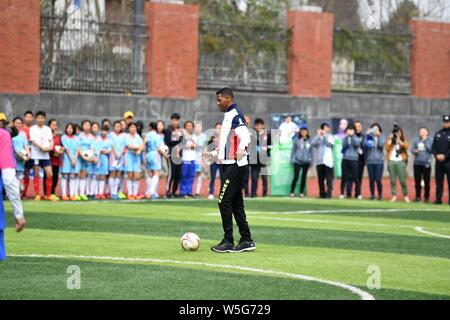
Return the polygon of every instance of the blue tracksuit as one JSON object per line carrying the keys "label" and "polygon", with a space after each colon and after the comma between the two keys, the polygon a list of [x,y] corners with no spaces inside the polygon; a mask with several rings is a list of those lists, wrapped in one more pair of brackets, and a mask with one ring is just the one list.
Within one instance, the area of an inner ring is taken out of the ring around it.
{"label": "blue tracksuit", "polygon": [[5,213],[3,203],[3,191],[2,193],[3,188],[3,184],[2,180],[1,171],[0,172],[0,261],[5,260],[6,258],[6,253],[4,241],[4,229],[6,228]]}

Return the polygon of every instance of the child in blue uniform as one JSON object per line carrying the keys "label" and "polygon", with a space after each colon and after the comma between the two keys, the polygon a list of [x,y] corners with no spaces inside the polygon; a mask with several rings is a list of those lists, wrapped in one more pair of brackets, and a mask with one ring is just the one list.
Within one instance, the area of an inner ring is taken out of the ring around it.
{"label": "child in blue uniform", "polygon": [[110,160],[110,172],[109,183],[111,191],[111,197],[113,200],[117,200],[120,198],[124,198],[122,194],[122,197],[118,194],[119,186],[121,179],[121,173],[123,169],[124,156],[125,150],[126,152],[124,134],[122,134],[122,126],[120,121],[116,121],[113,125],[113,132],[109,134],[112,144],[112,150]]}
{"label": "child in blue uniform", "polygon": [[137,132],[137,125],[134,123],[130,123],[128,127],[129,133],[125,136],[126,146],[127,150],[125,156],[124,168],[127,175],[127,185],[128,199],[133,200],[135,199],[140,200],[141,198],[138,194],[139,185],[139,181],[142,171],[141,167],[142,157],[142,152],[144,148],[143,140],[142,139]]}
{"label": "child in blue uniform", "polygon": [[93,156],[92,160],[89,164],[87,170],[88,179],[87,186],[87,191],[88,199],[92,200],[96,198],[96,194],[98,183],[96,175],[96,172],[100,155],[100,151],[98,146],[99,140],[99,136],[100,128],[98,122],[93,122],[91,125],[91,131],[93,143]]}
{"label": "child in blue uniform", "polygon": [[[63,164],[61,170],[62,175],[61,180],[61,188],[62,200],[66,201],[69,200],[74,201],[79,200],[78,195],[78,176],[80,172],[81,166],[81,161],[79,155],[79,151],[80,143],[79,139],[75,134],[75,128],[74,124],[67,124],[65,130],[65,134],[61,138],[61,143],[65,149],[63,160]],[[69,197],[67,194],[67,189],[69,189]]]}
{"label": "child in blue uniform", "polygon": [[98,163],[96,167],[96,174],[98,181],[97,199],[102,200],[106,199],[105,192],[105,187],[106,179],[109,173],[110,156],[111,154],[113,145],[111,139],[108,138],[108,132],[109,128],[107,126],[103,126],[101,132],[101,136],[97,140],[96,144],[96,149],[98,149],[94,152],[99,154]]}
{"label": "child in blue uniform", "polygon": [[160,173],[162,169],[162,165],[161,156],[168,158],[168,156],[164,149],[164,141],[162,137],[157,132],[157,125],[155,122],[151,122],[149,126],[150,126],[150,131],[145,135],[144,140],[144,144],[146,149],[144,162],[145,162],[148,175],[147,176],[147,180],[146,197],[149,198],[155,199],[159,198],[157,191],[157,187],[159,180]]}
{"label": "child in blue uniform", "polygon": [[86,189],[87,184],[90,181],[87,181],[88,169],[90,162],[92,162],[93,157],[88,157],[84,152],[90,151],[93,156],[94,149],[94,143],[93,137],[91,133],[91,122],[88,120],[84,120],[81,125],[82,131],[78,136],[80,144],[79,149],[79,155],[81,159],[80,163],[81,165],[79,177],[79,191],[80,199],[84,201],[88,200]]}

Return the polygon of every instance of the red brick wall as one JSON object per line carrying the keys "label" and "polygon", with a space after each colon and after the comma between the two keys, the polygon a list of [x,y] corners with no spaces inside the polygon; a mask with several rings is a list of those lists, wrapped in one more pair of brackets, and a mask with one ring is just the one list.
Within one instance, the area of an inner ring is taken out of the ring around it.
{"label": "red brick wall", "polygon": [[0,93],[39,94],[40,50],[40,4],[39,0],[0,0]]}
{"label": "red brick wall", "polygon": [[427,98],[446,99],[450,98],[450,24],[434,22],[413,20],[410,24],[413,38],[413,43],[411,61],[411,73],[412,95],[422,98]]}
{"label": "red brick wall", "polygon": [[198,6],[194,5],[186,5],[159,3],[146,3],[145,7],[149,28],[149,36],[146,55],[148,78],[147,76],[149,94],[156,97],[175,98],[184,98],[193,99],[197,97],[198,50],[199,42],[199,13]]}
{"label": "red brick wall", "polygon": [[333,44],[333,15],[328,13],[322,13],[295,11],[288,11],[288,26],[292,31],[292,37],[289,55],[289,69],[288,73],[289,83],[289,93],[294,96],[317,97],[329,98],[331,94],[332,42]]}

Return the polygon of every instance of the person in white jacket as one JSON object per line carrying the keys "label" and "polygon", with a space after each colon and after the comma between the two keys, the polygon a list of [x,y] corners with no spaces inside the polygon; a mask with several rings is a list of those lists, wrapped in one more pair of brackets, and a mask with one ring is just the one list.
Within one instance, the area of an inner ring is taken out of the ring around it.
{"label": "person in white jacket", "polygon": [[[211,152],[204,152],[203,157],[206,161],[216,156],[220,160],[224,169],[224,181],[220,192],[218,201],[221,214],[224,232],[224,239],[217,245],[210,249],[216,252],[242,252],[255,250],[256,246],[251,237],[250,229],[247,223],[242,192],[242,184],[245,173],[248,168],[248,162],[247,153],[250,140],[250,134],[244,116],[233,101],[233,91],[229,88],[223,88],[216,92],[217,98],[217,104],[221,112],[225,113],[220,132],[219,147]],[[241,238],[238,245],[234,247],[233,230],[233,215],[238,225]]]}

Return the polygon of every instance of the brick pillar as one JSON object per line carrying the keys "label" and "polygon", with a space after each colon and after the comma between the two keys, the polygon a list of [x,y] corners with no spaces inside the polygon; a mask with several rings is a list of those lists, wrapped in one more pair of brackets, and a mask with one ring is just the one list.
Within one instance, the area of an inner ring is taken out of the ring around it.
{"label": "brick pillar", "polygon": [[0,0],[0,93],[31,94],[39,94],[40,57],[40,0]]}
{"label": "brick pillar", "polygon": [[329,98],[331,94],[332,42],[333,44],[333,15],[329,13],[323,13],[292,10],[288,12],[288,27],[292,32],[291,44],[289,52],[288,74],[289,88],[289,93],[294,96],[316,97]]}
{"label": "brick pillar", "polygon": [[146,57],[148,90],[149,95],[157,97],[194,99],[197,95],[198,54],[199,38],[199,10],[197,5],[187,5],[149,2],[145,4],[145,13],[147,17],[148,29],[149,37],[147,47]]}
{"label": "brick pillar", "polygon": [[450,99],[450,23],[443,23],[426,21],[412,20],[410,24],[413,40],[411,59],[411,79],[412,95],[421,98]]}

